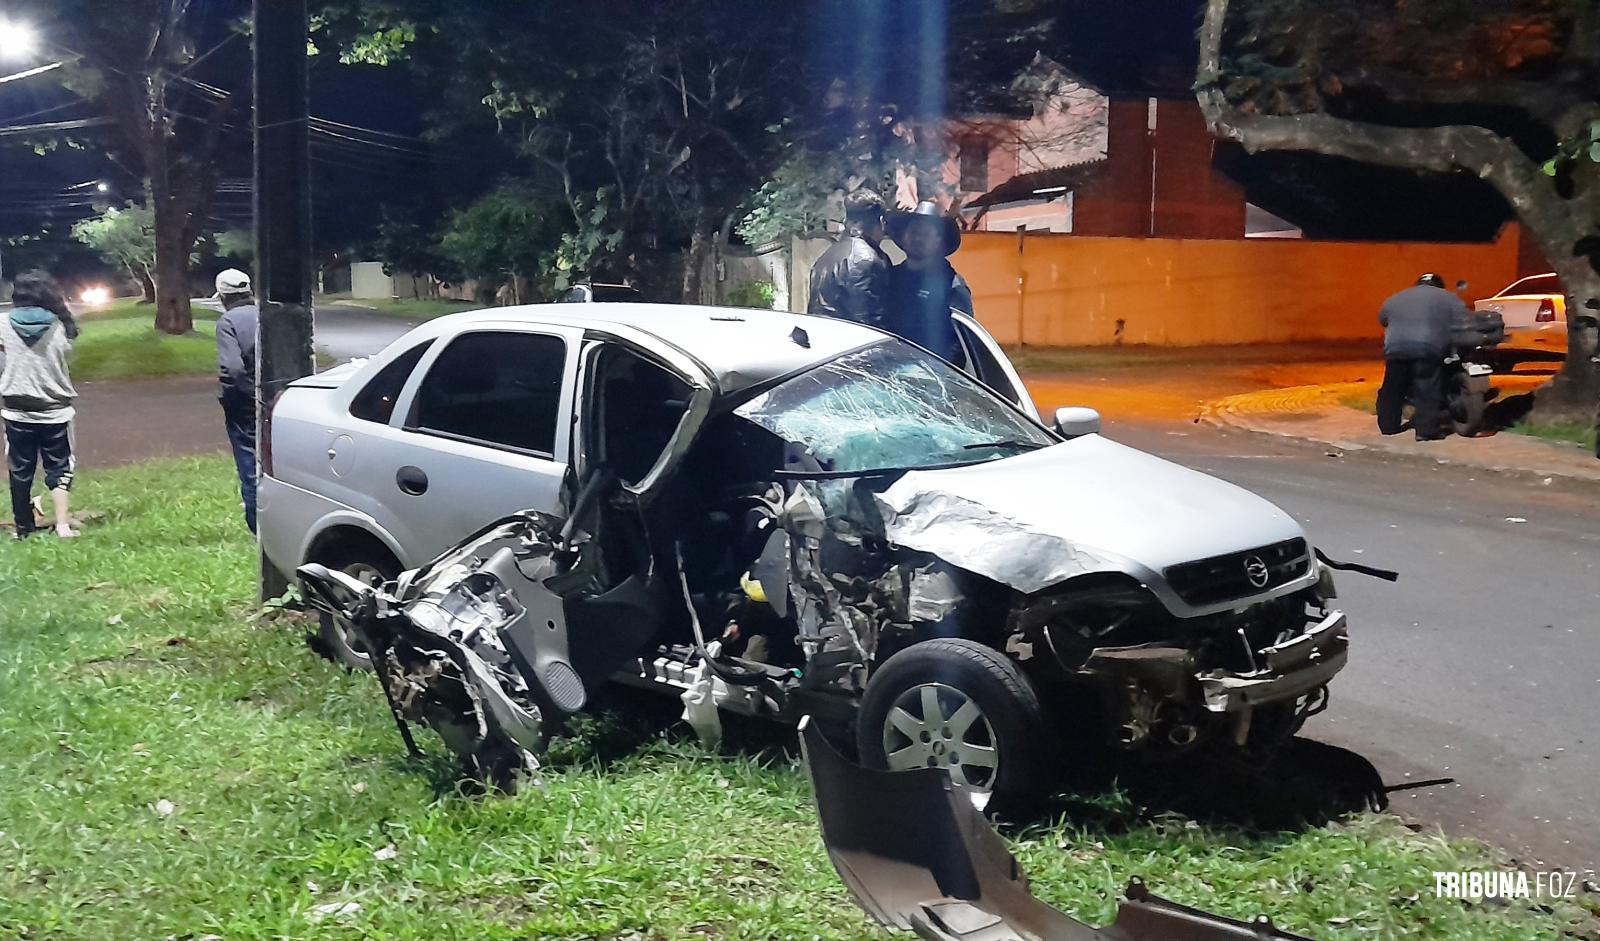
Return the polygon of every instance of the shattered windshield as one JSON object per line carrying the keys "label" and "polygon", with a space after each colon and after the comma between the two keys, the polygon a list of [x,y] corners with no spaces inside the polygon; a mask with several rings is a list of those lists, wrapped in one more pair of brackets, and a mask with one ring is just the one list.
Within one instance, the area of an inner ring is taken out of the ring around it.
{"label": "shattered windshield", "polygon": [[938,358],[900,342],[890,340],[852,352],[791,379],[744,404],[734,412],[788,441],[805,447],[826,472],[854,472],[890,468],[919,468],[985,461],[1055,444],[1052,436],[963,373]]}

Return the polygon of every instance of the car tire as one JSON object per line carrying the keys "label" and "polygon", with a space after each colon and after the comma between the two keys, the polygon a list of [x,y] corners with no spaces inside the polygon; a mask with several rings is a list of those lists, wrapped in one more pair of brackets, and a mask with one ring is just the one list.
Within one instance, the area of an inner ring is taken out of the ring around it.
{"label": "car tire", "polygon": [[1486,401],[1484,395],[1471,391],[1469,377],[1462,373],[1457,373],[1451,377],[1447,398],[1448,409],[1453,428],[1456,434],[1463,437],[1473,437],[1483,430],[1486,412]]}
{"label": "car tire", "polygon": [[[370,656],[351,641],[346,632],[328,612],[320,612],[318,634],[323,654],[352,670],[372,671],[373,667]],[[344,553],[323,564],[337,569],[370,585],[377,586],[400,575],[400,564],[388,555],[370,558],[357,558],[354,553]]]}
{"label": "car tire", "polygon": [[[1051,743],[1055,742],[1044,707],[1032,683],[1006,654],[967,639],[935,639],[914,644],[894,654],[871,676],[862,699],[857,722],[858,749],[864,765],[883,770],[902,770],[918,767],[943,767],[957,784],[973,793],[973,804],[990,815],[1023,816],[1048,795]],[[936,708],[940,714],[930,722],[930,712]]]}

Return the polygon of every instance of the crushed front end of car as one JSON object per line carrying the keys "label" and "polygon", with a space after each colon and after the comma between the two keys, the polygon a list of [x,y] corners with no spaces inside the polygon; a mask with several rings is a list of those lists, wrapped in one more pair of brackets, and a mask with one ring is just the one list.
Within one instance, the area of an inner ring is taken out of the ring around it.
{"label": "crushed front end of car", "polygon": [[1296,523],[1271,504],[1236,488],[1100,439],[1074,442],[991,466],[909,473],[878,495],[885,539],[902,548],[917,550],[1010,589],[1001,645],[1038,685],[1085,684],[1098,692],[1108,740],[1123,749],[1144,752],[1171,752],[1218,741],[1265,754],[1290,737],[1328,702],[1328,684],[1348,661],[1347,617],[1333,607],[1333,578]]}

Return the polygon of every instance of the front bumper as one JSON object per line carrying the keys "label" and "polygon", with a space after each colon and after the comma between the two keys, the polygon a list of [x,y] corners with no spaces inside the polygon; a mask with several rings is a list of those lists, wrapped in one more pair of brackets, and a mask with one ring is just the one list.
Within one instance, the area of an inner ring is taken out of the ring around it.
{"label": "front bumper", "polygon": [[1234,673],[1199,676],[1198,680],[1205,709],[1217,713],[1234,713],[1265,704],[1294,699],[1324,685],[1345,666],[1348,658],[1347,620],[1343,612],[1334,611],[1302,635],[1261,651],[1267,662],[1262,670],[1246,674]]}
{"label": "front bumper", "polygon": [[1323,686],[1344,667],[1348,656],[1347,620],[1343,612],[1333,611],[1298,637],[1258,651],[1259,668],[1249,672],[1196,672],[1192,652],[1186,648],[1158,645],[1095,649],[1079,672],[1091,678],[1129,681],[1163,699],[1197,706],[1212,714],[1238,713],[1257,706],[1294,699]]}

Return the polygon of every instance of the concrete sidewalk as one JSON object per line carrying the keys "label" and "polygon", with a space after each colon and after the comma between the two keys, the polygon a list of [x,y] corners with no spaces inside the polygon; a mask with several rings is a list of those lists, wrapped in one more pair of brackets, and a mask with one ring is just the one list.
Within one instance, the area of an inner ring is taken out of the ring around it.
{"label": "concrete sidewalk", "polygon": [[1378,434],[1374,416],[1341,404],[1341,398],[1371,391],[1371,387],[1360,383],[1335,383],[1248,392],[1225,397],[1206,406],[1202,419],[1214,425],[1318,443],[1344,451],[1367,451],[1415,459],[1549,479],[1600,483],[1600,460],[1584,449],[1510,432],[1491,433],[1472,438],[1451,437],[1442,441],[1420,442],[1409,432],[1391,437]]}

